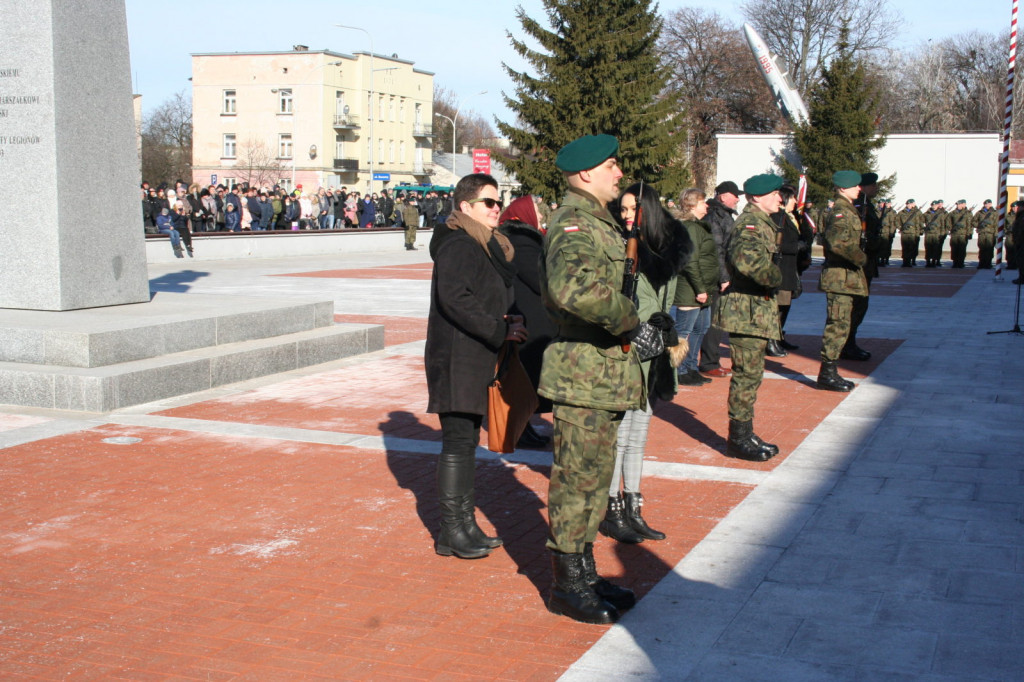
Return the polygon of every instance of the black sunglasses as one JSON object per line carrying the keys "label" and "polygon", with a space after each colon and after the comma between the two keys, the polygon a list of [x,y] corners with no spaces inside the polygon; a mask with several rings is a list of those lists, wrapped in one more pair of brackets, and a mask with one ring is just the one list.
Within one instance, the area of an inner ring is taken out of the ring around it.
{"label": "black sunglasses", "polygon": [[488,198],[480,198],[468,201],[469,204],[484,203],[488,209],[493,209],[496,205],[499,210],[503,208],[503,203],[502,201],[487,197]]}

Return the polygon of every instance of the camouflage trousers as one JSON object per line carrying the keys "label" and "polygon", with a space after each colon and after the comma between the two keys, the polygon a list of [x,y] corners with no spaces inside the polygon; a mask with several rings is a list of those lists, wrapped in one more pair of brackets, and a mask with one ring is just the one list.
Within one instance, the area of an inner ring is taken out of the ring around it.
{"label": "camouflage trousers", "polygon": [[991,266],[993,258],[994,252],[995,239],[994,235],[983,233],[978,235],[978,253],[979,267],[987,268]]}
{"label": "camouflage trousers", "polygon": [[822,347],[820,355],[822,361],[833,362],[839,359],[840,354],[850,335],[853,313],[858,298],[865,299],[865,311],[866,309],[866,297],[828,292],[826,296],[827,304],[827,317],[822,339]]}
{"label": "camouflage trousers", "polygon": [[966,258],[967,248],[967,240],[965,236],[952,236],[950,240],[951,258],[954,264],[962,266]]}
{"label": "camouflage trousers", "polygon": [[946,237],[947,236],[939,234],[937,235],[925,235],[925,255],[927,260],[934,261],[940,261],[942,258],[942,253]]}
{"label": "camouflage trousers", "polygon": [[405,245],[407,246],[414,245],[415,243],[417,231],[417,226],[414,224],[410,226],[406,226],[405,231]]}
{"label": "camouflage trousers", "polygon": [[763,380],[767,339],[730,333],[729,337],[732,375],[730,382],[728,398],[728,414],[730,419],[743,422],[752,421],[754,417],[754,407],[759,387]]}
{"label": "camouflage trousers", "polygon": [[913,263],[918,256],[919,250],[919,238],[906,236],[901,236],[902,259],[906,263]]}
{"label": "camouflage trousers", "polygon": [[550,532],[547,548],[561,552],[577,554],[583,552],[585,543],[594,541],[607,509],[609,487],[616,455],[618,428],[624,413],[555,403],[553,407],[553,463],[549,482],[548,505]]}

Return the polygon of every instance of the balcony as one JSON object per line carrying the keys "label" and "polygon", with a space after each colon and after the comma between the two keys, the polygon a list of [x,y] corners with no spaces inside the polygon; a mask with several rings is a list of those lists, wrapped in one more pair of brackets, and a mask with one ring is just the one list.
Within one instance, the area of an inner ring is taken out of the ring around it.
{"label": "balcony", "polygon": [[432,126],[419,123],[415,123],[413,126],[413,137],[433,137]]}
{"label": "balcony", "polygon": [[432,175],[434,171],[433,168],[434,164],[430,163],[418,163],[414,165],[412,172],[413,175]]}
{"label": "balcony", "polygon": [[358,129],[361,127],[357,116],[352,114],[339,114],[334,117],[333,127],[339,129]]}
{"label": "balcony", "polygon": [[357,172],[359,169],[359,163],[358,159],[336,158],[334,160],[334,169],[344,172]]}

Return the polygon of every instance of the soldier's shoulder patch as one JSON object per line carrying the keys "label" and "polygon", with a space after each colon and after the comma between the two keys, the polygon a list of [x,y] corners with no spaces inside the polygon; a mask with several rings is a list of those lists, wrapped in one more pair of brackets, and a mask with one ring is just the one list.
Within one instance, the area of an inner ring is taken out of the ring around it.
{"label": "soldier's shoulder patch", "polygon": [[573,226],[567,226],[563,228],[563,232],[575,232],[579,231],[580,227],[576,225],[571,225]]}
{"label": "soldier's shoulder patch", "polygon": [[838,218],[842,218],[843,216],[843,214],[839,213],[834,215],[836,216],[834,217]]}
{"label": "soldier's shoulder patch", "polygon": [[755,225],[751,225],[747,224],[749,225],[745,225],[745,229],[752,230],[756,230],[757,228],[757,226]]}

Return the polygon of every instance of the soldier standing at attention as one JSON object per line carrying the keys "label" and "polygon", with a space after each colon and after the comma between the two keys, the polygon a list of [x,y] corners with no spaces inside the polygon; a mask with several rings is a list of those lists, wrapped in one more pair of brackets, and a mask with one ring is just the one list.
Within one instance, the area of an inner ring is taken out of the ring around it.
{"label": "soldier standing at attention", "polygon": [[965,199],[956,201],[956,208],[948,215],[950,230],[950,237],[952,268],[964,268],[967,249],[967,241],[971,239],[972,231],[973,214],[967,209]]}
{"label": "soldier standing at attention", "polygon": [[978,269],[991,269],[998,221],[998,212],[992,209],[992,200],[985,200],[982,207],[974,217],[974,227],[978,237]]}
{"label": "soldier standing at attention", "polygon": [[[869,289],[872,279],[878,276],[877,255],[881,238],[881,221],[871,200],[877,192],[877,173],[864,173],[860,179],[860,212],[863,228],[860,245],[867,258],[863,270]],[[841,352],[840,358],[861,361],[865,361],[871,358],[870,352],[859,347],[856,342],[858,330],[868,310],[869,295],[855,298],[849,334]]]}
{"label": "soldier standing at attention", "polygon": [[903,267],[915,267],[919,248],[919,241],[924,225],[924,216],[917,207],[914,199],[908,199],[904,210],[899,213],[898,220],[901,237],[901,243]]}
{"label": "soldier standing at attention", "polygon": [[564,146],[557,154],[556,165],[565,175],[569,188],[561,206],[550,216],[541,266],[541,291],[544,305],[558,329],[544,353],[539,394],[553,401],[553,463],[550,478],[548,504],[550,531],[547,547],[551,550],[554,579],[546,606],[551,612],[589,623],[615,623],[620,612],[635,605],[634,593],[597,576],[592,546],[604,517],[616,454],[617,432],[625,410],[643,408],[645,404],[641,366],[635,350],[623,350],[623,339],[635,337],[640,322],[636,306],[622,291],[625,252],[622,238],[607,204],[617,198],[622,173],[617,164],[618,141],[611,135],[586,135]]}
{"label": "soldier standing at attention", "polygon": [[777,263],[781,258],[776,243],[776,228],[770,217],[778,211],[782,200],[779,190],[783,184],[783,178],[770,174],[761,174],[747,179],[742,186],[748,202],[737,219],[729,242],[726,264],[729,271],[730,283],[714,313],[713,324],[729,334],[732,368],[728,399],[729,427],[726,456],[753,461],[766,461],[778,453],[777,446],[763,441],[753,431],[754,404],[763,378],[766,346],[769,340],[779,341],[781,337],[777,303],[774,294],[782,282],[782,273]]}
{"label": "soldier standing at attention", "polygon": [[848,170],[835,172],[832,179],[837,193],[834,211],[826,223],[824,234],[825,261],[819,280],[819,289],[827,294],[827,317],[822,340],[821,365],[816,385],[821,389],[843,392],[851,391],[855,384],[840,377],[836,369],[836,362],[850,334],[852,317],[860,299],[868,296],[868,283],[863,270],[867,257],[861,246],[861,224],[852,202],[860,190],[861,175],[855,171]]}

